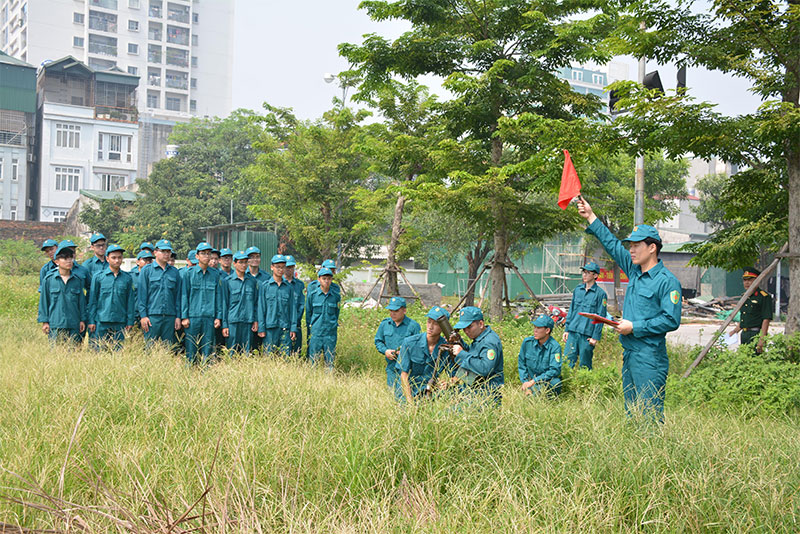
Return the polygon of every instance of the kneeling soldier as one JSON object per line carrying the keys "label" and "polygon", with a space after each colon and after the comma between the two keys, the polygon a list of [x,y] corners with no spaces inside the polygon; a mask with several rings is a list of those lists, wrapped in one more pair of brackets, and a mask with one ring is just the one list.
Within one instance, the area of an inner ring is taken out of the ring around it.
{"label": "kneeling soldier", "polygon": [[124,334],[133,326],[135,319],[135,296],[132,275],[120,269],[122,262],[124,250],[118,245],[112,244],[106,252],[108,267],[93,276],[89,304],[89,317],[90,345],[98,350],[102,341],[113,342],[113,349],[119,349],[124,338]]}
{"label": "kneeling soldier", "polygon": [[562,349],[560,345],[551,335],[554,324],[553,318],[541,314],[532,323],[534,327],[534,336],[525,338],[521,346],[518,362],[518,370],[522,388],[526,395],[535,395],[541,393],[552,393],[558,395],[561,391],[561,367]]}
{"label": "kneeling soldier", "polygon": [[233,274],[227,276],[223,275],[223,299],[227,310],[224,315],[222,332],[226,339],[226,347],[232,351],[246,354],[251,351],[251,345],[252,333],[257,332],[258,326],[256,320],[258,292],[256,278],[247,275],[248,257],[244,252],[240,251],[233,255]]}
{"label": "kneeling soldier", "polygon": [[431,309],[427,315],[426,331],[407,337],[403,343],[396,365],[401,377],[395,388],[395,395],[398,400],[404,399],[409,403],[426,393],[428,383],[435,378],[444,362],[440,361],[446,356],[440,355],[440,347],[447,342],[441,334],[442,332],[438,320],[442,318],[449,321],[449,313],[443,308],[436,306]]}
{"label": "kneeling soldier", "polygon": [[457,344],[453,346],[452,353],[456,359],[456,363],[461,369],[479,376],[467,390],[487,395],[493,398],[498,404],[501,400],[501,387],[504,383],[503,356],[502,342],[497,334],[484,321],[484,317],[479,307],[470,306],[462,309],[459,316],[459,321],[454,325],[454,329],[463,329],[465,334],[474,342],[467,348]]}
{"label": "kneeling soldier", "polygon": [[74,251],[69,242],[62,242],[55,253],[55,263],[58,269],[46,275],[41,287],[39,305],[38,322],[42,323],[42,330],[52,340],[63,338],[77,345],[81,343],[85,329],[87,316],[86,298],[84,292],[84,280],[73,273],[74,257]]}
{"label": "kneeling soldier", "polygon": [[333,368],[338,329],[340,294],[335,292],[332,288],[333,273],[327,268],[321,268],[318,273],[319,283],[316,290],[308,294],[305,308],[310,327],[310,333],[308,349],[308,354],[312,363],[316,363],[322,354],[328,370]]}

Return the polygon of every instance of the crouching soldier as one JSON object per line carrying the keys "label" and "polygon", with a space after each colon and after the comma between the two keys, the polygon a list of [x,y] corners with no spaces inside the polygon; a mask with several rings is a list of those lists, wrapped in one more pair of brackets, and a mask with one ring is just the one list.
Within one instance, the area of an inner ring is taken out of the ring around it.
{"label": "crouching soldier", "polygon": [[234,352],[248,354],[251,350],[251,344],[252,334],[258,330],[258,324],[256,320],[258,292],[256,278],[247,275],[248,264],[248,257],[244,252],[240,251],[233,255],[233,274],[228,276],[222,275],[223,298],[226,308],[223,320],[222,332],[225,337],[227,348]]}
{"label": "crouching soldier", "polygon": [[42,330],[51,340],[64,339],[78,345],[82,342],[86,325],[87,315],[86,298],[84,292],[84,280],[73,273],[74,257],[74,249],[67,243],[61,243],[55,253],[55,263],[58,269],[49,273],[42,283],[39,303],[38,322],[42,323]]}
{"label": "crouching soldier", "polygon": [[395,395],[398,400],[404,399],[408,403],[428,393],[428,383],[435,378],[444,362],[440,360],[445,355],[440,355],[440,347],[447,342],[441,335],[441,328],[437,320],[444,318],[449,321],[449,313],[441,307],[435,306],[427,313],[426,331],[406,338],[401,347],[400,354],[397,361],[397,369],[400,374],[400,379],[395,388]]}
{"label": "crouching soldier", "polygon": [[540,314],[532,323],[534,327],[534,335],[524,339],[520,351],[518,361],[518,370],[522,388],[526,395],[536,395],[542,393],[551,393],[557,395],[561,393],[561,369],[562,349],[560,345],[551,335],[554,324],[553,318]]}
{"label": "crouching soldier", "polygon": [[120,269],[122,262],[124,249],[117,245],[113,244],[106,250],[107,267],[93,276],[89,300],[89,319],[90,345],[95,349],[99,349],[101,342],[112,342],[115,350],[120,349],[125,333],[133,326],[135,319],[135,296],[133,284],[133,278],[131,274]]}
{"label": "crouching soldier", "polygon": [[502,343],[498,335],[484,321],[484,317],[480,308],[469,306],[461,310],[458,322],[454,325],[454,329],[463,329],[465,334],[474,341],[467,347],[458,344],[453,346],[452,352],[461,371],[477,375],[476,379],[470,384],[466,384],[468,392],[486,395],[497,403],[501,402],[501,387],[504,383],[503,358],[503,352]]}
{"label": "crouching soldier", "polygon": [[310,327],[309,336],[308,354],[312,363],[316,363],[322,354],[327,369],[333,369],[338,329],[340,294],[334,291],[332,287],[333,274],[329,268],[321,268],[318,273],[319,283],[316,290],[308,294],[305,308]]}

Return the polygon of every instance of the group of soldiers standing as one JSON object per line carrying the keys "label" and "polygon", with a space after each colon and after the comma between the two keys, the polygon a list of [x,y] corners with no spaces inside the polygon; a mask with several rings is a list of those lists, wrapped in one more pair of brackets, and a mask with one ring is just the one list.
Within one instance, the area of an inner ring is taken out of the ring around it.
{"label": "group of soldiers standing", "polygon": [[[217,250],[203,241],[189,254],[187,267],[177,270],[171,242],[142,243],[133,272],[120,270],[124,250],[116,244],[108,247],[101,233],[91,236],[93,257],[76,266],[74,242],[46,240],[42,248],[52,259],[41,269],[39,319],[50,338],[61,336],[80,343],[87,328],[92,346],[105,342],[118,347],[130,329],[139,324],[148,344],[159,341],[183,346],[188,362],[208,361],[217,345],[242,353],[260,350],[282,354],[300,354],[302,347],[301,321],[304,316],[309,337],[306,354],[313,362],[323,359],[327,368],[333,368],[342,290],[332,281],[336,263],[326,260],[306,289],[295,273],[295,258],[278,254],[271,258],[271,274],[260,269],[261,253],[255,246],[235,253],[228,249]],[[471,306],[460,309],[457,323],[451,328],[448,310],[437,305],[428,311],[424,333],[417,322],[406,316],[406,301],[401,297],[392,297],[386,307],[390,315],[379,324],[374,340],[377,351],[385,358],[387,384],[399,400],[409,401],[452,386],[500,402],[504,376],[503,344],[495,331],[485,323],[481,309]],[[578,213],[588,221],[587,233],[595,236],[629,279],[621,320],[612,324],[623,346],[622,379],[626,410],[643,410],[662,421],[668,364],[665,335],[679,327],[681,315],[681,284],[658,257],[663,243],[655,227],[638,224],[622,244],[595,215],[587,201],[580,197]],[[554,321],[544,314],[532,320],[533,334],[522,342],[517,365],[522,390],[528,395],[560,394],[562,355],[570,365],[591,369],[594,348],[602,336],[602,325],[582,314],[607,317],[607,294],[596,283],[601,269],[593,261],[582,267],[582,283],[574,291],[562,339],[566,352],[552,335]],[[771,298],[761,290],[755,293],[739,324],[743,343],[759,338],[759,352],[771,317]],[[745,271],[745,285],[758,275],[755,269]],[[463,331],[472,343],[464,342],[454,329]]]}
{"label": "group of soldiers standing", "polygon": [[328,367],[332,367],[335,353],[341,291],[332,280],[336,264],[331,260],[325,261],[306,291],[305,285],[295,274],[294,257],[277,254],[271,258],[271,274],[260,269],[261,251],[255,246],[235,253],[226,247],[218,251],[207,242],[201,242],[187,255],[187,266],[179,269],[174,266],[175,256],[169,240],[141,244],[135,268],[130,272],[121,270],[124,249],[113,243],[109,247],[103,234],[93,234],[90,239],[93,256],[80,265],[75,263],[75,242],[46,240],[41,248],[51,259],[42,268],[40,274],[40,299],[38,320],[51,339],[63,338],[80,344],[87,330],[91,346],[96,348],[105,343],[119,349],[126,333],[137,325],[141,328],[148,346],[157,341],[183,349],[189,362],[208,362],[216,348],[224,346],[233,352],[246,353],[261,350],[286,354],[300,352],[302,345],[301,321],[304,315],[309,335],[307,355],[313,362],[322,357]]}

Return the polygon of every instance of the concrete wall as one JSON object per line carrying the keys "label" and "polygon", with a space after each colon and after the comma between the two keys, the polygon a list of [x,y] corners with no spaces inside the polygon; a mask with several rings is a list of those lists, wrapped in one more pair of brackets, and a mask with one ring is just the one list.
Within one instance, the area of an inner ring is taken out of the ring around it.
{"label": "concrete wall", "polygon": [[[414,288],[421,295],[425,308],[437,305],[441,305],[442,291],[441,286],[437,284],[414,284]],[[357,296],[367,298],[367,293],[374,283],[348,282],[344,284],[345,291],[352,292]],[[408,303],[416,302],[414,295],[409,286],[405,284],[400,284],[399,289],[400,295],[409,299]],[[370,292],[368,296],[378,301],[380,288],[380,284]],[[387,303],[385,299],[381,303],[383,304]]]}

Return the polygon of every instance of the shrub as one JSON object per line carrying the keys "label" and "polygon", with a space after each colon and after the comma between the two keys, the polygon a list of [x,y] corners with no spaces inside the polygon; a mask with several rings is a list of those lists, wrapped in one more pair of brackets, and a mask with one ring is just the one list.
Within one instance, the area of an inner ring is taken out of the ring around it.
{"label": "shrub", "polygon": [[0,240],[0,273],[13,276],[36,274],[38,273],[42,265],[46,260],[38,245],[30,240],[22,240],[8,239],[6,240]]}

